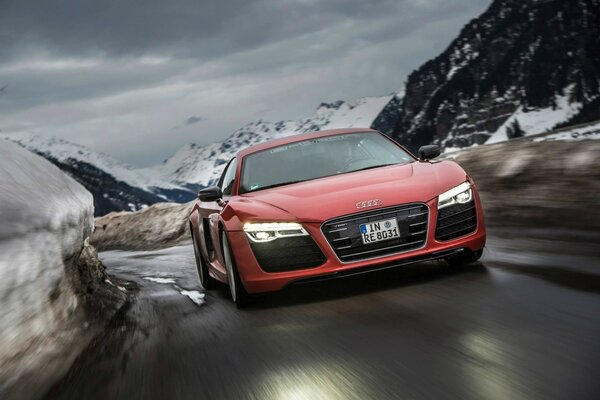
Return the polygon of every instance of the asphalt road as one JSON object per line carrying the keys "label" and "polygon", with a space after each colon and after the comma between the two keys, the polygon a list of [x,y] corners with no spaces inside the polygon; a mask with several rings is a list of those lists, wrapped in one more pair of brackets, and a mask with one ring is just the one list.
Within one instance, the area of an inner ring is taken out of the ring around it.
{"label": "asphalt road", "polygon": [[[150,252],[106,252],[100,255],[112,276],[133,282],[125,286],[132,300],[111,324],[104,337],[98,339],[75,364],[68,376],[50,391],[48,399],[447,399],[600,399],[600,249],[598,237],[579,240],[516,239],[511,231],[493,233],[481,263],[451,271],[441,264],[427,263],[379,273],[295,288],[262,298],[247,310],[236,310],[225,288],[202,295],[194,266],[191,245]],[[540,236],[540,232],[520,232],[521,236]]]}

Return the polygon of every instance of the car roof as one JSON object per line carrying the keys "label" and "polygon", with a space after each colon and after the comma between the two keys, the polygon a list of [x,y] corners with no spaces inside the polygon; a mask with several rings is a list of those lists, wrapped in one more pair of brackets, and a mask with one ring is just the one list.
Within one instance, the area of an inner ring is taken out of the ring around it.
{"label": "car roof", "polygon": [[333,129],[313,132],[295,135],[272,140],[252,146],[246,148],[240,151],[237,156],[241,158],[253,153],[287,144],[293,143],[306,140],[330,136],[355,133],[368,132],[379,132],[369,128],[344,128],[342,129]]}

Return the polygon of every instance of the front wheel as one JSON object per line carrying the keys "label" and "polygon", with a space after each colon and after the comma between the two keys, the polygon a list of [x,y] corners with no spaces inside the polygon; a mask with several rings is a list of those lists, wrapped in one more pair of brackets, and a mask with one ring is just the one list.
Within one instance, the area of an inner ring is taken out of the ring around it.
{"label": "front wheel", "polygon": [[473,252],[468,250],[458,255],[450,257],[444,259],[451,267],[455,267],[467,265],[473,263],[477,261],[482,257],[483,249]]}
{"label": "front wheel", "polygon": [[238,308],[241,308],[247,304],[249,297],[242,283],[236,266],[234,257],[232,255],[225,230],[222,234],[223,255],[232,299]]}
{"label": "front wheel", "polygon": [[196,236],[192,229],[192,238],[195,257],[196,265],[199,277],[201,284],[205,290],[213,289],[216,285],[216,281],[209,274],[208,268],[206,264],[203,260],[198,244]]}

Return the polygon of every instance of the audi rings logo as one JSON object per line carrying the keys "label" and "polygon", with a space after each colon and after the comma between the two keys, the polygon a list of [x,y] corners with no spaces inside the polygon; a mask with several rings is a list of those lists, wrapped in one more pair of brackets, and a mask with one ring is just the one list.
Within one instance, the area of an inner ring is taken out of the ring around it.
{"label": "audi rings logo", "polygon": [[373,199],[371,200],[361,201],[357,203],[356,204],[356,208],[360,209],[373,207],[380,206],[384,203],[382,201],[378,199]]}

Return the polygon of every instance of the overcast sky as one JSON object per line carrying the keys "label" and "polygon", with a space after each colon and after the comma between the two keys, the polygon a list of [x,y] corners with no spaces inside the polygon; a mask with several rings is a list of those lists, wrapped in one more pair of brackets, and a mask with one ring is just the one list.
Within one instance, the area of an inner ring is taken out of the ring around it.
{"label": "overcast sky", "polygon": [[392,93],[401,88],[408,74],[422,63],[440,53],[459,32],[464,24],[481,13],[492,0],[36,0],[0,0],[0,88],[8,85],[0,94],[0,129],[7,134],[26,132],[63,138],[112,155],[138,167],[160,162],[186,143],[204,144],[224,139],[245,124],[259,119],[270,120],[294,119],[311,115],[319,103]]}

